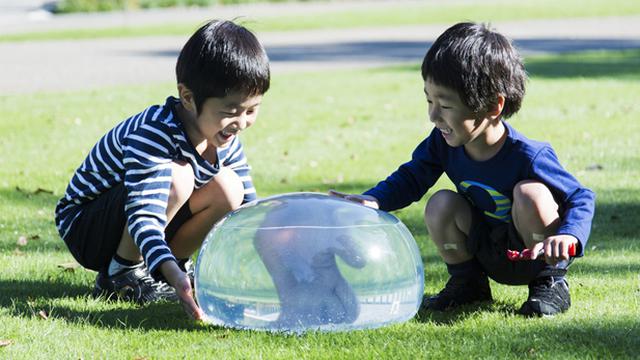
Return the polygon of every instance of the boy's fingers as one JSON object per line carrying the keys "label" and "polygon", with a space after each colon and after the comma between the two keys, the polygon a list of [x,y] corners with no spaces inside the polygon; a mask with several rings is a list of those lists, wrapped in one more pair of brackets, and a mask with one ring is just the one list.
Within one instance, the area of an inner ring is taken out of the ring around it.
{"label": "boy's fingers", "polygon": [[558,251],[558,246],[557,242],[553,241],[547,246],[547,249],[546,254],[547,258],[553,258],[557,257]]}
{"label": "boy's fingers", "polygon": [[544,243],[542,242],[538,242],[540,243],[536,243],[532,249],[531,247],[530,259],[533,260],[537,259],[540,252],[544,247]]}
{"label": "boy's fingers", "polygon": [[180,287],[178,291],[178,295],[181,301],[183,308],[187,314],[191,316],[194,320],[202,320],[203,315],[202,310],[198,306],[194,299],[193,295],[193,291],[190,284],[189,279],[185,278]]}
{"label": "boy's fingers", "polygon": [[329,193],[329,195],[338,197],[342,198],[346,198],[348,195],[348,194],[331,189],[328,193]]}
{"label": "boy's fingers", "polygon": [[545,252],[546,262],[550,265],[554,265],[558,262],[558,258],[561,256],[562,246],[561,242],[557,241],[557,239],[550,239],[545,247]]}
{"label": "boy's fingers", "polygon": [[202,320],[202,311],[195,302],[195,301],[191,295],[192,294],[185,294],[180,296],[182,304],[184,309],[187,313],[189,315],[194,319],[197,320]]}
{"label": "boy's fingers", "polygon": [[564,242],[561,247],[562,247],[561,252],[561,259],[564,260],[568,260],[569,258],[569,243]]}
{"label": "boy's fingers", "polygon": [[347,200],[358,203],[363,204],[364,204],[365,200],[360,196],[356,195],[348,195],[344,197]]}
{"label": "boy's fingers", "polygon": [[192,298],[191,301],[185,300],[187,301],[182,301],[183,308],[188,315],[195,320],[202,320],[202,310],[198,308]]}

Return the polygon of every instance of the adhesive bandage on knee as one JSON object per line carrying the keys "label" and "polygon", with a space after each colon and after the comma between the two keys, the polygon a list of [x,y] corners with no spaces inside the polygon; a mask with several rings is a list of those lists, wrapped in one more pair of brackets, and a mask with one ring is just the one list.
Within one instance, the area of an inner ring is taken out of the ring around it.
{"label": "adhesive bandage on knee", "polygon": [[545,235],[544,234],[532,233],[532,239],[537,242],[543,241],[545,239]]}
{"label": "adhesive bandage on knee", "polygon": [[458,245],[454,243],[444,243],[443,245],[443,249],[446,250],[456,250],[458,249]]}

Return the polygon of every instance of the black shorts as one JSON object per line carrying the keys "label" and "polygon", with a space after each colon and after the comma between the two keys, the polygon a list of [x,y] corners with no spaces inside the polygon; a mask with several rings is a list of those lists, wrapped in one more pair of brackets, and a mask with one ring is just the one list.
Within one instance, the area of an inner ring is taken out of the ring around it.
{"label": "black shorts", "polygon": [[[67,246],[74,257],[83,267],[97,271],[103,270],[107,268],[119,245],[126,223],[125,205],[127,198],[126,187],[121,183],[89,202],[82,205],[82,213],[74,222],[71,229],[64,240]],[[165,238],[168,244],[177,231],[192,215],[187,202],[179,211],[165,229]]]}
{"label": "black shorts", "polygon": [[527,284],[537,277],[544,271],[548,270],[547,263],[541,260],[525,261],[509,261],[506,254],[508,249],[522,251],[525,245],[512,222],[507,223],[492,227],[488,224],[480,210],[472,206],[472,223],[469,235],[467,239],[467,249],[479,262],[489,277],[499,283],[511,285],[522,285]]}

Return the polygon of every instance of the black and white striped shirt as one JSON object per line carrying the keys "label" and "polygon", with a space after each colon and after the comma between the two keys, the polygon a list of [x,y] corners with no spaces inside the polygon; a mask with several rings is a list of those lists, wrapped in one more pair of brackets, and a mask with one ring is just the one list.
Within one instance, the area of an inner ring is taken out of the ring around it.
{"label": "black and white striped shirt", "polygon": [[173,97],[168,97],[164,106],[155,105],[121,122],[103,136],[94,146],[84,161],[74,174],[63,197],[56,206],[56,224],[61,237],[65,238],[82,211],[83,205],[123,181],[128,195],[125,207],[129,232],[138,246],[150,272],[154,273],[164,261],[175,260],[164,238],[164,229],[167,223],[166,210],[171,183],[171,162],[176,161],[187,161],[194,170],[195,188],[200,188],[211,180],[223,166],[230,168],[240,177],[244,186],[244,202],[255,200],[256,193],[249,173],[250,169],[241,144],[236,136],[228,147],[217,149],[218,163],[211,164],[200,156],[188,139],[182,126],[172,110],[180,101]]}

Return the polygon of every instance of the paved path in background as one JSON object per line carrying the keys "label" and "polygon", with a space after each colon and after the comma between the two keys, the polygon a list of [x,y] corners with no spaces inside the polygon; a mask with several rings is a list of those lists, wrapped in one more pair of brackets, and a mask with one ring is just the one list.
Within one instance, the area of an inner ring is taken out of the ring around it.
{"label": "paved path in background", "polygon": [[[160,36],[156,37],[62,41],[47,41],[0,43],[0,94],[6,94],[99,88],[106,86],[174,81],[174,65],[179,50],[186,40],[185,36]],[[258,34],[271,59],[273,74],[328,68],[357,68],[405,63],[419,63],[430,44],[449,24],[438,25],[334,30],[324,30]],[[640,49],[640,16],[606,18],[507,22],[494,23],[493,27],[513,38],[524,54],[605,49]],[[351,7],[366,6],[367,2],[348,3]],[[66,19],[65,27],[73,26],[74,22]],[[228,13],[235,14],[243,8],[239,7]],[[304,5],[298,5],[291,10],[304,9]],[[148,16],[147,12],[137,16]],[[251,12],[261,7],[253,7]]]}

